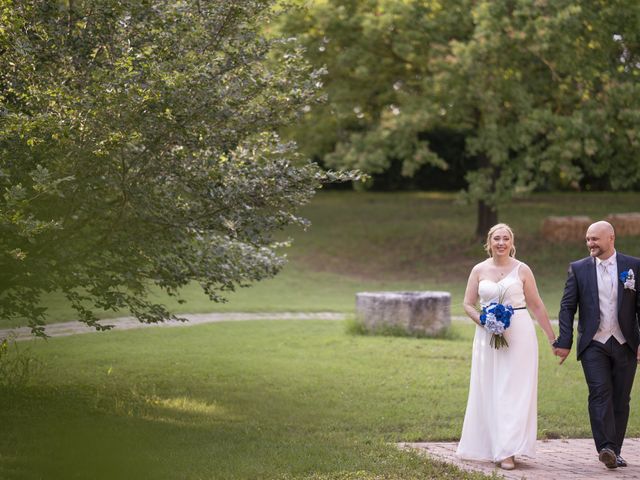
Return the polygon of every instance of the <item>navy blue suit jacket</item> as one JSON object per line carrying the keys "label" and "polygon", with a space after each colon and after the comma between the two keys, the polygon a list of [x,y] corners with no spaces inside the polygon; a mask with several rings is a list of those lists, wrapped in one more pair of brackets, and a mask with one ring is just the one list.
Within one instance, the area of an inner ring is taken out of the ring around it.
{"label": "navy blue suit jacket", "polygon": [[[560,348],[571,349],[573,342],[573,325],[575,313],[579,309],[578,328],[577,356],[579,360],[582,353],[592,340],[598,329],[600,320],[599,300],[595,257],[587,257],[570,264],[559,313],[559,320],[560,334],[554,345]],[[635,354],[640,343],[640,295],[638,295],[640,266],[640,259],[622,254],[617,251],[618,285],[618,320],[620,327],[628,346],[632,349]],[[620,279],[620,273],[633,269],[636,285],[635,290],[625,289],[623,283]]]}

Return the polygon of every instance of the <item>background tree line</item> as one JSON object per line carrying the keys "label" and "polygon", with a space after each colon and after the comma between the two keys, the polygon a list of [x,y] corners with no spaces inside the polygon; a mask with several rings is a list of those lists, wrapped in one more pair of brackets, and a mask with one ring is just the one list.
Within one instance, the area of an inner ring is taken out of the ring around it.
{"label": "background tree line", "polygon": [[373,174],[369,188],[463,188],[465,198],[478,204],[477,234],[481,234],[497,220],[498,206],[514,196],[542,189],[632,189],[640,187],[640,162],[636,161],[640,139],[640,3],[631,0],[599,1],[563,0],[450,0],[446,2],[415,0],[320,0],[303,2],[282,18],[281,31],[299,38],[306,48],[305,56],[314,67],[326,69],[323,88],[327,101],[321,105],[307,106],[304,120],[287,129],[287,134],[299,143],[303,152],[331,168],[358,168]]}

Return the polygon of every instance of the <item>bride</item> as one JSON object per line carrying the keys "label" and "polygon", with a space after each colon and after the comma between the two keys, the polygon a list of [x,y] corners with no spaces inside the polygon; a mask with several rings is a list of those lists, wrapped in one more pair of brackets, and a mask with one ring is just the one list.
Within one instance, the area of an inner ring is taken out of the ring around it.
{"label": "bride", "polygon": [[[457,455],[463,459],[497,461],[503,469],[510,470],[515,468],[515,455],[534,457],[537,428],[537,401],[538,345],[534,326],[528,310],[532,312],[552,345],[555,337],[546,309],[539,295],[533,273],[527,265],[515,259],[515,245],[513,232],[507,224],[497,224],[489,230],[485,247],[489,258],[473,267],[468,280],[464,300],[465,313],[477,324],[473,345],[469,396]],[[509,327],[504,332],[504,338],[509,345],[495,348],[491,345],[492,334],[482,326],[479,312],[476,306],[479,299],[481,307],[495,301],[514,308]]]}

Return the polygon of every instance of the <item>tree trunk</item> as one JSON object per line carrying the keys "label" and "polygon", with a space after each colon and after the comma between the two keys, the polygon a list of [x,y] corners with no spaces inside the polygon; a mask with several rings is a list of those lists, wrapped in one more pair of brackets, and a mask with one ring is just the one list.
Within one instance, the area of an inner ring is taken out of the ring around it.
{"label": "tree trunk", "polygon": [[476,234],[479,238],[484,239],[489,229],[494,225],[498,223],[498,213],[495,207],[492,207],[486,204],[483,200],[479,200],[477,206],[477,221]]}

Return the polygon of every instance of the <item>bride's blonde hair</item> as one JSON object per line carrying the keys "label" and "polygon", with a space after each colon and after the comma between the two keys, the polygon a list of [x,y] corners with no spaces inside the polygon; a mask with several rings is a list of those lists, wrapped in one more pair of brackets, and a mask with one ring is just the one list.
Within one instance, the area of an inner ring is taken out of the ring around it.
{"label": "bride's blonde hair", "polygon": [[509,234],[511,238],[512,244],[509,254],[510,257],[515,257],[516,252],[515,241],[515,237],[513,231],[506,223],[500,223],[493,226],[488,232],[486,242],[484,246],[485,250],[490,257],[492,257],[491,247],[490,244],[492,235],[499,229],[505,229]]}

